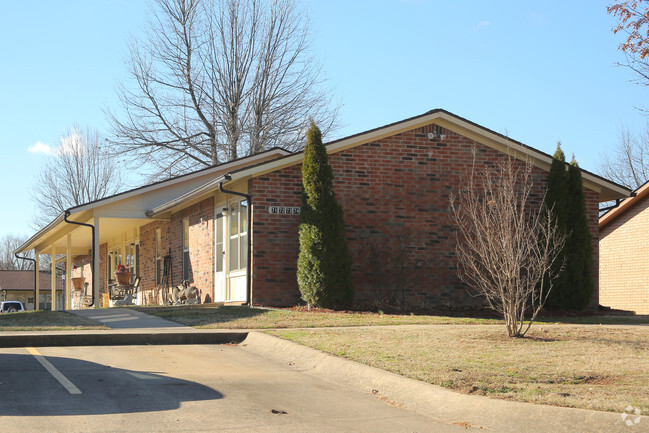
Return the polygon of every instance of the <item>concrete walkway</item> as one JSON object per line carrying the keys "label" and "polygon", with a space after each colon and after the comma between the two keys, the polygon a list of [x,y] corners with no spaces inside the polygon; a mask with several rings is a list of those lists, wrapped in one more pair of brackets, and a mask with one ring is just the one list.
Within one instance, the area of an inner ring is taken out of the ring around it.
{"label": "concrete walkway", "polygon": [[131,308],[111,308],[107,309],[70,310],[68,312],[84,318],[98,322],[112,329],[130,330],[137,329],[151,329],[164,330],[170,332],[177,331],[184,332],[194,329],[187,326],[148,314],[137,311]]}

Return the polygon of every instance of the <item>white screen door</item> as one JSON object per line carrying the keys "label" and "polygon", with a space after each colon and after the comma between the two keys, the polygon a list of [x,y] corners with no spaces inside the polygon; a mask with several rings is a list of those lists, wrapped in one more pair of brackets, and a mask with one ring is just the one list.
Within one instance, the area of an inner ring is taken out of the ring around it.
{"label": "white screen door", "polygon": [[215,302],[222,302],[226,301],[225,261],[226,254],[225,253],[225,217],[222,210],[226,205],[222,204],[216,207],[215,220],[215,274],[215,291],[214,289]]}

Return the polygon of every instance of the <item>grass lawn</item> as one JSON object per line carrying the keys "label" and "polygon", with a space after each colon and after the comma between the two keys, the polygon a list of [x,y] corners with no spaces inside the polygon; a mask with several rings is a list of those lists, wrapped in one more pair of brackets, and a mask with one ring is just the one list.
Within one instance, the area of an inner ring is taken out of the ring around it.
{"label": "grass lawn", "polygon": [[5,314],[0,314],[0,331],[48,331],[71,330],[102,330],[108,328],[102,325],[98,325],[97,322],[91,321],[69,313],[60,311],[25,311],[25,312]]}
{"label": "grass lawn", "polygon": [[623,327],[537,324],[532,327],[527,338],[507,338],[504,326],[445,326],[421,328],[406,327],[402,328],[327,329],[309,330],[302,329],[266,331],[272,334],[352,360],[464,393],[521,401],[622,413],[627,406],[639,407],[644,415],[649,414],[649,327]]}
{"label": "grass lawn", "polygon": [[210,329],[254,329],[338,327],[425,324],[493,324],[502,323],[502,320],[458,317],[411,315],[396,315],[360,312],[322,312],[252,308],[243,306],[207,307],[177,306],[179,307],[136,307],[140,311],[191,326]]}
{"label": "grass lawn", "polygon": [[[290,328],[344,327],[355,326],[408,325],[459,324],[502,324],[503,320],[497,319],[466,317],[454,317],[443,315],[385,314],[365,312],[309,311],[291,309],[275,309],[253,308],[242,306],[213,307],[207,306],[189,306],[153,307],[128,307],[150,314],[198,328],[225,329],[257,329]],[[549,323],[600,324],[649,324],[649,316],[595,316],[553,317],[549,316],[537,318],[537,322]]]}

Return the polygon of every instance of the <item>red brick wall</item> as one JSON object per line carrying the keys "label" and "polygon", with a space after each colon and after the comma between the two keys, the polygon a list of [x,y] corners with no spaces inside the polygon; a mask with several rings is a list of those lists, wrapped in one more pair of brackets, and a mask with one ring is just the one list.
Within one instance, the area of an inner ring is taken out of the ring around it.
{"label": "red brick wall", "polygon": [[213,199],[209,198],[189,207],[173,215],[170,225],[170,237],[172,252],[172,258],[173,280],[176,285],[180,284],[183,280],[183,219],[189,218],[189,239],[190,273],[189,283],[197,287],[201,296],[201,302],[210,302],[214,297],[214,269],[213,265],[214,249],[214,210]]}
{"label": "red brick wall", "polygon": [[[433,126],[428,126],[330,155],[330,163],[334,169],[336,194],[344,210],[348,244],[351,253],[356,304],[395,305],[406,304],[413,307],[427,307],[445,305],[463,306],[478,303],[481,299],[470,296],[456,275],[454,226],[449,213],[449,194],[464,184],[473,163],[472,146],[478,149],[476,163],[478,172],[507,156],[447,130],[445,142],[433,143],[426,136]],[[301,164],[251,179],[250,190],[253,200],[253,303],[267,305],[293,305],[299,301],[296,273],[299,216],[270,215],[268,205],[301,206]],[[595,254],[594,272],[597,276],[597,193],[587,190],[588,207]],[[533,178],[537,195],[544,190],[548,172],[535,168]]]}
{"label": "red brick wall", "polygon": [[170,285],[180,285],[183,280],[183,218],[189,218],[190,230],[190,274],[189,283],[197,287],[201,295],[201,302],[211,302],[214,296],[213,291],[213,248],[214,214],[213,199],[209,198],[172,215],[171,221],[155,221],[140,228],[140,274],[141,278],[140,287],[144,290],[151,290],[156,288],[155,233],[158,227],[161,231],[161,243],[163,256],[171,252],[172,275],[170,281]]}
{"label": "red brick wall", "polygon": [[162,257],[168,253],[171,246],[171,223],[167,221],[155,221],[140,228],[140,288],[145,291],[157,288],[156,283],[156,264],[155,247],[156,229],[161,229],[161,253]]}

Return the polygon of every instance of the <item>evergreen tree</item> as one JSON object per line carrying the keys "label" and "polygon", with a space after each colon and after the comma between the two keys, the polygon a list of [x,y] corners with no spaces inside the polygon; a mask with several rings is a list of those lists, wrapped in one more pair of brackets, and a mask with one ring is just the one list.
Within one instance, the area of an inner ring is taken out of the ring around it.
{"label": "evergreen tree", "polygon": [[565,277],[571,290],[566,295],[566,308],[581,310],[588,306],[594,289],[593,275],[592,244],[592,237],[589,230],[581,172],[573,154],[568,173],[568,191],[570,202],[567,209],[570,232],[566,245],[566,256],[569,267]]}
{"label": "evergreen tree", "polygon": [[351,261],[344,235],[343,211],[336,199],[333,187],[333,171],[328,162],[328,155],[322,142],[321,133],[313,121],[308,132],[302,169],[303,191],[302,196],[301,223],[299,229],[300,248],[297,266],[297,279],[302,298],[308,304],[318,307],[330,308],[350,303],[353,297],[353,289],[351,281]]}
{"label": "evergreen tree", "polygon": [[548,179],[548,187],[546,197],[546,204],[552,208],[559,227],[567,236],[564,247],[553,267],[552,272],[560,272],[554,283],[546,304],[549,309],[574,310],[581,310],[587,306],[593,293],[594,287],[592,276],[592,239],[590,234],[585,205],[581,172],[574,157],[569,165],[565,163],[565,156],[558,143]]}
{"label": "evergreen tree", "polygon": [[[563,233],[568,233],[568,215],[567,210],[569,203],[569,193],[567,188],[568,182],[568,175],[564,153],[561,148],[561,143],[558,141],[556,151],[554,153],[549,175],[545,200],[546,205],[552,209],[552,214],[556,218],[558,230]],[[546,306],[551,309],[562,309],[565,302],[566,293],[569,289],[566,279],[566,268],[561,269],[566,263],[566,246],[564,246],[554,263],[551,272],[558,276],[554,281],[552,289],[546,302]]]}

